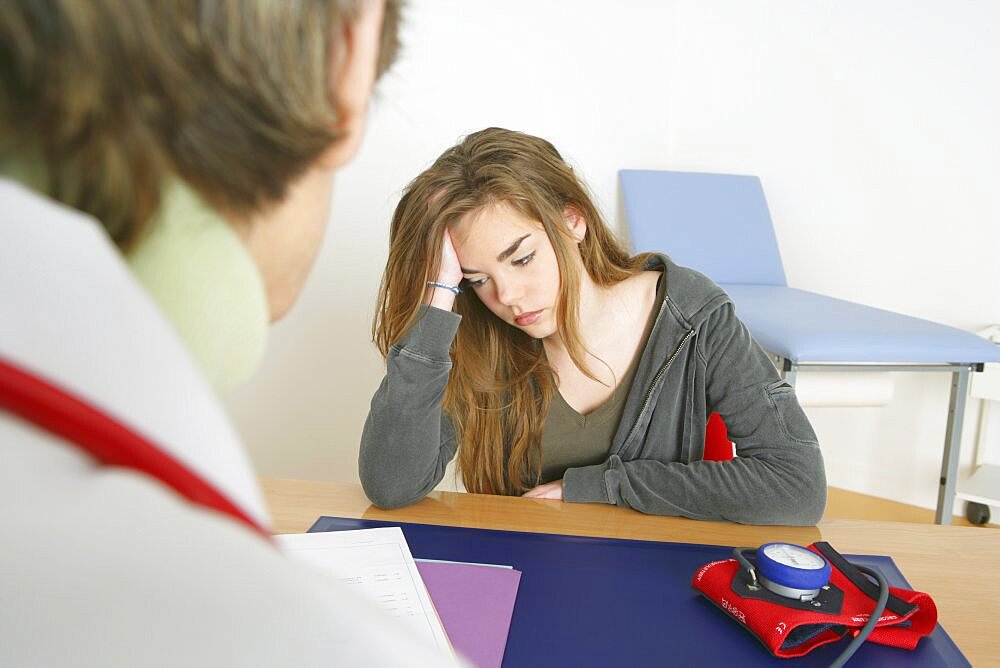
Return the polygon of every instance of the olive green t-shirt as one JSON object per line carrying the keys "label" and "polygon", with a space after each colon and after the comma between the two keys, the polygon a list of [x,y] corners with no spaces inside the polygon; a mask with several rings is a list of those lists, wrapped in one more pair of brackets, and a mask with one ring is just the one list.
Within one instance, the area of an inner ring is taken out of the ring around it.
{"label": "olive green t-shirt", "polygon": [[586,415],[582,415],[569,406],[558,391],[554,393],[543,429],[541,448],[542,455],[541,478],[542,483],[561,479],[568,468],[600,464],[608,458],[613,439],[619,425],[638,364],[655,320],[654,315],[665,297],[666,283],[661,275],[657,285],[657,295],[652,311],[648,316],[641,344],[628,368],[609,399],[595,410]]}

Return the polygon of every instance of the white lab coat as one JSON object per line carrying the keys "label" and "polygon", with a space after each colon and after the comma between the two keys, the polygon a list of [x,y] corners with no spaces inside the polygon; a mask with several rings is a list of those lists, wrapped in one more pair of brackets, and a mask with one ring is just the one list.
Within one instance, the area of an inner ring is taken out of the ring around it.
{"label": "white lab coat", "polygon": [[[103,466],[82,450],[0,408],[0,666],[130,666],[163,665],[205,666],[450,665],[455,659],[424,646],[400,626],[326,576],[293,562],[247,525],[189,502],[157,480],[133,470]],[[135,280],[100,226],[90,218],[44,198],[12,182],[0,179],[0,358],[64,388],[153,441],[214,486],[263,527],[269,522],[249,461],[222,408],[164,317]]]}

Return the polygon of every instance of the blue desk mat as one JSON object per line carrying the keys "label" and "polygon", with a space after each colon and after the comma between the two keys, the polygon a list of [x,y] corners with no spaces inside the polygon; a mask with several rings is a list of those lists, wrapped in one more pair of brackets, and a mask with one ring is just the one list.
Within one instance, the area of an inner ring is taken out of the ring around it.
{"label": "blue desk mat", "polygon": [[[829,666],[848,641],[827,644],[798,659],[775,659],[754,636],[690,587],[696,569],[710,561],[731,557],[732,548],[694,544],[608,539],[343,518],[321,517],[308,531],[329,531],[392,526],[400,526],[414,557],[509,565],[522,571],[503,666],[662,666],[667,665],[792,666]],[[850,660],[849,666],[967,666],[971,665],[939,624],[931,636],[921,640],[916,650],[910,651],[867,643]],[[890,557],[845,555],[853,562],[880,570],[892,586],[910,587]]]}

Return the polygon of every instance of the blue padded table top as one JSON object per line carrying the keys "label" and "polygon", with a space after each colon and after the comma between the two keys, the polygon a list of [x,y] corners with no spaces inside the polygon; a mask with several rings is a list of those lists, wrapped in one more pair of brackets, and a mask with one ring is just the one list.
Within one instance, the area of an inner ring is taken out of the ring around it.
{"label": "blue padded table top", "polygon": [[1000,347],[978,336],[956,328],[798,289],[773,285],[722,284],[723,288],[733,300],[737,314],[764,349],[795,362],[970,363],[1000,362]]}
{"label": "blue padded table top", "polygon": [[[522,571],[503,666],[741,666],[828,666],[848,642],[843,640],[819,648],[799,659],[776,659],[751,634],[690,587],[695,571],[707,562],[731,557],[731,547],[630,540],[620,540],[329,517],[320,517],[309,531],[324,531],[393,526],[401,527],[414,557],[507,565]],[[853,657],[849,666],[965,666],[970,665],[940,625],[912,651],[866,643]],[[880,570],[892,586],[909,586],[889,557],[846,555],[852,562]]]}

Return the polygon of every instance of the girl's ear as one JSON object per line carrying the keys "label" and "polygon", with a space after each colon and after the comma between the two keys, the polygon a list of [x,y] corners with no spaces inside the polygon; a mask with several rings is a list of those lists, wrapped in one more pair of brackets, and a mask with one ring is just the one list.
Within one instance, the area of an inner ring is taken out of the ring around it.
{"label": "girl's ear", "polygon": [[587,221],[581,212],[575,206],[567,206],[564,210],[563,214],[568,228],[578,243],[582,242],[585,237],[587,229]]}

